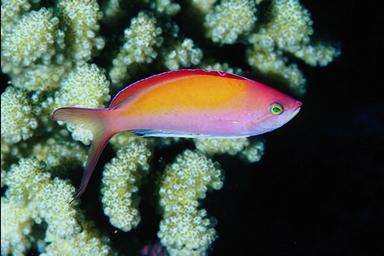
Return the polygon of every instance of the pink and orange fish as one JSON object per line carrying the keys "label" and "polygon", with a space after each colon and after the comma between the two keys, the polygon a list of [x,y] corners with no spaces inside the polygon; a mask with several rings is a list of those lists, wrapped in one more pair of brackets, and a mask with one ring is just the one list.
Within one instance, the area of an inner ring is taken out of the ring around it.
{"label": "pink and orange fish", "polygon": [[261,83],[239,76],[222,72],[190,69],[192,70],[178,70],[155,75],[137,82],[121,90],[112,101],[109,107],[101,109],[94,109],[71,107],[59,108],[53,112],[52,119],[85,125],[93,132],[94,138],[90,149],[85,171],[77,195],[80,196],[84,191],[90,179],[101,153],[112,136],[121,131],[131,131],[133,135],[164,137],[198,137],[221,138],[234,138],[252,136],[268,132],[280,127],[293,118],[299,111],[302,103],[276,90]]}

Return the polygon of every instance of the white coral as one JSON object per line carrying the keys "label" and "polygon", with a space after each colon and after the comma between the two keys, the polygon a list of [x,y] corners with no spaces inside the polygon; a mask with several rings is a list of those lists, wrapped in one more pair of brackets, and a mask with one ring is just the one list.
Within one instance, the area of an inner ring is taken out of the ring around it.
{"label": "white coral", "polygon": [[9,87],[1,94],[1,136],[4,142],[13,144],[29,138],[33,136],[34,132],[38,126],[36,114],[26,92],[24,90],[20,90],[13,87]]}
{"label": "white coral", "polygon": [[104,47],[105,43],[103,38],[97,35],[99,30],[99,21],[102,17],[102,13],[96,0],[61,0],[58,4],[61,11],[61,17],[65,25],[64,30],[67,44],[66,50],[71,57],[79,63],[87,61],[99,50],[100,50]]}
{"label": "white coral", "polygon": [[138,195],[137,195],[141,179],[149,169],[148,158],[150,157],[151,153],[147,146],[147,142],[142,139],[130,141],[126,146],[120,148],[117,152],[117,155],[110,163],[106,164],[103,174],[101,194],[104,212],[109,218],[112,225],[124,231],[128,231],[137,226],[140,220],[140,216],[137,208],[139,201]]}
{"label": "white coral", "polygon": [[1,200],[1,255],[11,255],[20,256],[24,255],[31,246],[31,242],[29,237],[31,233],[32,229],[33,222],[31,218],[29,209],[24,207],[17,206],[11,201],[7,199],[2,197]]}
{"label": "white coral", "polygon": [[187,38],[182,41],[175,44],[170,51],[165,54],[164,63],[167,68],[171,70],[174,70],[182,68],[189,67],[199,64],[203,56],[202,50],[196,46],[191,39]]}
{"label": "white coral", "polygon": [[130,27],[124,31],[124,44],[117,55],[112,62],[112,67],[109,74],[114,84],[124,82],[129,76],[129,67],[133,64],[147,64],[152,62],[157,56],[156,48],[161,45],[162,41],[161,33],[162,29],[158,26],[155,18],[143,12],[140,12],[137,17],[132,19]]}
{"label": "white coral", "polygon": [[220,4],[216,5],[213,10],[212,10],[206,15],[204,24],[207,31],[207,36],[212,39],[213,42],[218,42],[224,44],[231,44],[235,43],[239,36],[246,34],[251,30],[257,20],[255,15],[256,11],[255,2],[248,0],[223,0]]}
{"label": "white coral", "polygon": [[204,255],[206,251],[216,237],[216,233],[213,228],[213,224],[206,216],[206,211],[197,209],[199,205],[198,200],[204,198],[208,189],[220,189],[223,184],[223,178],[220,170],[217,165],[200,153],[194,152],[187,150],[178,156],[173,164],[167,166],[160,183],[160,205],[163,211],[163,219],[160,224],[160,228],[158,235],[162,244],[166,247],[168,252],[172,255]]}
{"label": "white coral", "polygon": [[53,16],[53,11],[43,8],[38,11],[33,11],[22,17],[18,23],[13,28],[10,32],[4,35],[4,40],[2,37],[1,52],[1,65],[4,73],[12,72],[16,74],[20,72],[20,67],[24,67],[29,66],[39,60],[46,64],[50,63],[52,57],[55,53],[55,39],[58,27],[59,19]]}

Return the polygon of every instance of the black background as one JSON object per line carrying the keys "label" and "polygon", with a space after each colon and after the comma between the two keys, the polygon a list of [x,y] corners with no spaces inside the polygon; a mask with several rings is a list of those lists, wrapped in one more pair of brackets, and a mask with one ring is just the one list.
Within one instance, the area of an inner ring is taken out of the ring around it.
{"label": "black background", "polygon": [[218,219],[218,231],[220,238],[214,244],[213,255],[384,255],[384,131],[383,68],[381,55],[383,50],[383,27],[384,21],[379,5],[371,1],[301,1],[313,16],[315,33],[339,41],[343,53],[336,61],[325,68],[304,68],[308,81],[308,93],[303,99],[304,104],[298,116],[284,127],[267,135],[266,153],[261,162],[250,167],[232,169],[226,165],[226,183],[224,189],[209,198],[206,204],[209,213]]}
{"label": "black background", "polygon": [[[225,172],[225,184],[222,190],[209,193],[203,204],[209,214],[217,219],[217,230],[219,237],[213,245],[212,255],[384,255],[384,166],[383,162],[384,128],[384,94],[379,90],[383,88],[383,68],[381,55],[384,41],[382,31],[384,22],[381,8],[373,1],[301,1],[313,16],[315,34],[339,42],[343,54],[334,62],[325,68],[310,68],[301,64],[308,81],[308,93],[302,100],[304,104],[298,116],[282,128],[266,136],[266,151],[261,163],[247,165],[233,157],[222,157],[216,158],[222,165]],[[156,239],[159,218],[154,215],[143,213],[143,223],[130,234],[116,233],[116,237],[128,239],[135,237],[143,242]],[[93,212],[107,224],[98,205]],[[84,196],[85,200],[90,198],[90,193]],[[6,82],[2,74],[2,86]],[[100,173],[93,178],[100,179]],[[145,201],[141,207],[145,211]],[[98,188],[90,188],[96,192]]]}

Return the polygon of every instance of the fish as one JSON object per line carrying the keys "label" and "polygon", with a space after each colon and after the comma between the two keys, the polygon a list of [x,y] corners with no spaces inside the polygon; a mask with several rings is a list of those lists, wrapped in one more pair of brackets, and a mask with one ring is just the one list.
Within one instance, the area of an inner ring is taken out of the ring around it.
{"label": "fish", "polygon": [[84,193],[101,154],[111,137],[122,131],[129,131],[132,136],[155,137],[177,137],[194,138],[198,137],[217,138],[236,138],[254,136],[269,132],[280,127],[292,119],[300,110],[302,103],[295,99],[267,85],[238,75],[217,71],[210,71],[199,69],[183,69],[157,74],[136,82],[122,89],[113,99],[108,107],[99,109],[72,107],[65,107],[54,110],[51,116],[53,120],[66,122],[84,126],[93,132],[93,141],[90,148],[86,165],[76,197],[80,197]]}

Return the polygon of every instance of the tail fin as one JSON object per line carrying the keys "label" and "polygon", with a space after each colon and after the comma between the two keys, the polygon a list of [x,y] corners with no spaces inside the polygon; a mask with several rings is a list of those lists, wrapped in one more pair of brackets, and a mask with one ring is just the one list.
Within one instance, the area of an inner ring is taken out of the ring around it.
{"label": "tail fin", "polygon": [[108,109],[92,109],[84,108],[68,107],[63,108],[56,109],[52,114],[52,120],[58,120],[63,121],[84,126],[91,130],[93,134],[93,141],[90,148],[89,152],[86,166],[83,175],[80,186],[76,194],[76,198],[80,197],[84,192],[88,184],[96,166],[98,160],[103,150],[111,137],[115,134],[107,125],[105,121],[105,114]]}

